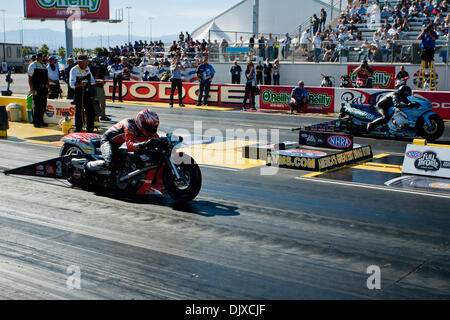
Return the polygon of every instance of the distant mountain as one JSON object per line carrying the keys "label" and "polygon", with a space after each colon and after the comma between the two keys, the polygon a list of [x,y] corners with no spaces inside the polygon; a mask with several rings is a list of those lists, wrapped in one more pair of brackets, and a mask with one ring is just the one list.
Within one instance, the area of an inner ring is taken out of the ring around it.
{"label": "distant mountain", "polygon": [[[51,50],[55,49],[55,50],[62,46],[65,47],[65,32],[60,32],[45,28],[40,29],[23,29],[24,46],[40,47],[45,43]],[[86,36],[82,38],[74,36],[73,44],[75,49],[81,47],[88,49],[93,49],[100,46],[105,47],[120,45],[126,43],[128,39],[128,35],[103,35],[101,36],[98,35],[94,36]],[[20,43],[21,35],[20,29],[6,32],[6,42],[11,43]],[[170,43],[178,38],[178,35],[167,35],[159,37],[153,37],[153,40],[161,40],[165,43]],[[133,41],[146,40],[149,42],[148,36],[141,36],[133,35]],[[3,37],[0,37],[0,41],[3,42]]]}

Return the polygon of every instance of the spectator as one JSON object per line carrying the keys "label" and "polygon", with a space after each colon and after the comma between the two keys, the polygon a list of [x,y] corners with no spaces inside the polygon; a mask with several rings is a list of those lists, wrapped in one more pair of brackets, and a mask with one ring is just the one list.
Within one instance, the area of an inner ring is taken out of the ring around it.
{"label": "spectator", "polygon": [[275,37],[274,46],[274,53],[273,57],[274,59],[278,59],[279,53],[279,41],[277,36]]}
{"label": "spectator", "polygon": [[28,70],[28,81],[30,92],[33,96],[33,107],[32,109],[33,125],[38,128],[49,125],[44,123],[44,115],[46,108],[47,104],[48,84],[48,71],[45,65],[45,58],[43,53],[38,53],[36,57],[36,61],[30,64]]}
{"label": "spectator", "polygon": [[303,56],[306,56],[308,52],[308,44],[311,43],[311,39],[309,37],[310,29],[308,29],[303,32],[300,40],[301,52]]}
{"label": "spectator", "polygon": [[255,41],[255,35],[253,34],[251,38],[249,40],[249,50],[250,58],[252,61],[255,51],[254,52]]}
{"label": "spectator", "polygon": [[274,85],[280,85],[280,66],[279,61],[277,58],[274,62],[273,71],[273,77]]}
{"label": "spectator", "polygon": [[[123,75],[123,80],[128,81],[132,80],[131,79],[131,73],[133,68],[131,64],[130,66],[128,59],[124,57],[123,59],[122,57],[122,61]],[[167,62],[167,59],[166,60]]]}
{"label": "spectator", "polygon": [[184,107],[183,100],[182,76],[181,72],[186,70],[185,66],[183,64],[180,60],[179,57],[175,57],[172,62],[170,69],[172,76],[172,80],[170,98],[170,108],[173,108],[173,101],[175,90],[178,90],[178,102],[180,107]]}
{"label": "spectator", "polygon": [[313,34],[316,34],[319,30],[320,20],[315,13],[314,15],[313,13],[313,16],[311,20],[311,27],[313,31]]}
{"label": "spectator", "polygon": [[243,104],[243,110],[245,111],[247,108],[247,101],[250,97],[250,102],[253,110],[256,110],[255,105],[255,93],[256,89],[255,80],[256,75],[253,64],[250,60],[247,64],[247,68],[245,72],[246,82],[244,97]]}
{"label": "spectator", "polygon": [[264,66],[264,84],[267,85],[271,85],[272,74],[273,66],[270,62],[269,59],[266,59]]}
{"label": "spectator", "polygon": [[47,68],[48,72],[49,94],[48,98],[51,99],[58,99],[60,96],[62,92],[59,81],[59,65],[55,56],[51,56],[48,61],[49,61]]}
{"label": "spectator", "polygon": [[257,85],[262,84],[263,84],[263,73],[264,69],[263,65],[262,65],[260,60],[259,60],[255,69],[256,69],[256,77]]}
{"label": "spectator", "polygon": [[320,20],[319,31],[321,32],[325,30],[325,27],[327,18],[327,14],[324,8],[321,8],[320,13]]}
{"label": "spectator", "polygon": [[119,58],[115,58],[114,60],[114,64],[109,67],[108,69],[109,73],[113,75],[113,84],[112,101],[115,102],[116,90],[118,86],[119,92],[119,101],[122,102],[122,91],[123,71],[123,67],[120,63],[119,64],[120,60]]}
{"label": "spectator", "polygon": [[314,38],[313,38],[314,56],[314,61],[319,64],[321,51],[321,46],[322,44],[320,36],[320,32],[317,32]]}
{"label": "spectator", "polygon": [[266,42],[263,35],[261,35],[258,41],[258,56],[263,58],[264,61],[266,58],[265,50],[266,44]]}
{"label": "spectator", "polygon": [[96,91],[95,100],[99,107],[99,113],[96,117],[96,121],[100,120],[105,121],[111,121],[111,118],[107,117],[106,112],[106,100],[104,87],[106,78],[109,74],[107,64],[100,59],[101,58],[93,59],[91,66],[90,65],[91,72],[94,77],[95,81],[95,85]]}
{"label": "spectator", "polygon": [[304,83],[303,81],[299,81],[298,86],[292,90],[290,98],[290,113],[293,114],[295,110],[297,113],[301,111],[299,110],[308,103],[308,96],[307,92],[304,87]]}
{"label": "spectator", "polygon": [[214,69],[208,62],[208,57],[206,56],[202,58],[204,59],[202,64],[198,66],[196,73],[198,78],[200,82],[199,90],[199,94],[197,106],[201,106],[202,104],[202,97],[204,93],[204,105],[207,106],[208,104],[208,100],[210,88],[210,86],[215,74],[215,70]]}
{"label": "spectator", "polygon": [[231,80],[232,78],[232,84],[240,84],[242,69],[238,64],[237,60],[235,60],[233,65],[230,70]]}
{"label": "spectator", "polygon": [[273,38],[271,33],[269,33],[269,38],[267,40],[267,55],[269,60],[272,60],[274,55],[274,51],[275,39]]}
{"label": "spectator", "polygon": [[283,42],[284,46],[282,50],[282,54],[284,59],[287,59],[289,56],[290,47],[292,39],[291,38],[289,35],[289,33],[286,33],[285,38],[284,37]]}
{"label": "spectator", "polygon": [[68,87],[67,99],[72,100],[74,96],[74,91],[70,86],[69,78],[70,74],[70,70],[74,67],[74,59],[71,57],[70,56],[67,60],[67,65],[64,71],[64,79]]}

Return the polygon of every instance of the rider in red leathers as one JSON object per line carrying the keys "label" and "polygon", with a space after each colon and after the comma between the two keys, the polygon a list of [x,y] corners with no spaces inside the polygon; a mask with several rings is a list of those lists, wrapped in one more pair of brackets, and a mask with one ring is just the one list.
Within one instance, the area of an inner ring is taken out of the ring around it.
{"label": "rider in red leathers", "polygon": [[94,161],[88,163],[86,168],[90,171],[96,171],[104,169],[111,170],[114,166],[114,152],[125,142],[129,152],[138,152],[144,148],[151,147],[153,143],[156,147],[158,136],[157,131],[160,123],[158,115],[154,112],[148,109],[138,113],[135,119],[132,118],[123,120],[113,126],[104,133],[101,140],[101,150],[104,160]]}

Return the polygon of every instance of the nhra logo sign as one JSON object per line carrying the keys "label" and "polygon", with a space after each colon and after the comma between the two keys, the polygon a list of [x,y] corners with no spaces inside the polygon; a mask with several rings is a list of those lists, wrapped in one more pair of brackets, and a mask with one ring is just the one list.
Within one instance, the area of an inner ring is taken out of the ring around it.
{"label": "nhra logo sign", "polygon": [[327,139],[327,143],[332,147],[336,148],[340,148],[345,149],[350,147],[353,143],[348,137],[340,135],[336,135],[332,136]]}

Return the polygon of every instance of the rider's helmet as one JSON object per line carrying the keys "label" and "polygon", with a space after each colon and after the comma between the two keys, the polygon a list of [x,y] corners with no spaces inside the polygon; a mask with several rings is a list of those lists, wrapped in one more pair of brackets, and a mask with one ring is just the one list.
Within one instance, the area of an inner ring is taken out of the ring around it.
{"label": "rider's helmet", "polygon": [[156,134],[157,131],[160,123],[159,118],[156,112],[152,111],[148,109],[138,113],[135,120],[136,125],[141,133],[147,136],[152,136],[150,135]]}
{"label": "rider's helmet", "polygon": [[399,98],[405,99],[410,96],[412,96],[412,91],[410,87],[406,85],[403,85],[399,87],[397,91],[397,96],[398,94]]}

